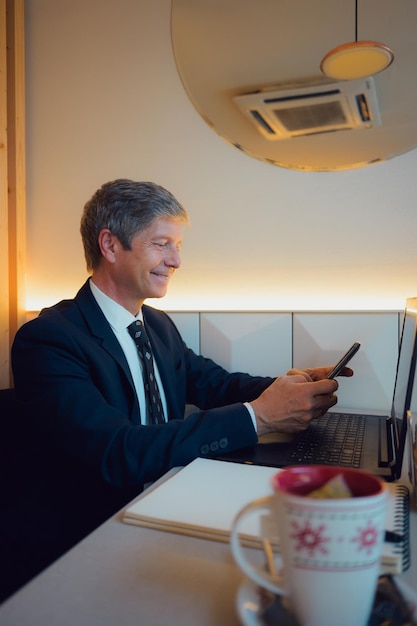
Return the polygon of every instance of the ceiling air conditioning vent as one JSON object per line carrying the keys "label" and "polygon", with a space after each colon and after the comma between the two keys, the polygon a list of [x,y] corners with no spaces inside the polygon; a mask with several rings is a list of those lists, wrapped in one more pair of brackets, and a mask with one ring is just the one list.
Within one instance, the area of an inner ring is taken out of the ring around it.
{"label": "ceiling air conditioning vent", "polygon": [[265,89],[250,93],[239,95],[233,98],[234,102],[256,127],[263,136],[270,140],[278,140],[349,129],[371,128],[381,124],[380,116],[373,77],[362,80],[324,83],[317,84],[284,86],[273,89]]}

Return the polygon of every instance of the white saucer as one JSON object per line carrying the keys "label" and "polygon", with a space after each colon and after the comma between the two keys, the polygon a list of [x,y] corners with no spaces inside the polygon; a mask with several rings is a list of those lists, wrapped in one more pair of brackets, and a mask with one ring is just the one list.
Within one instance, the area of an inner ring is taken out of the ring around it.
{"label": "white saucer", "polygon": [[[283,626],[293,626],[297,623],[293,616],[281,605],[279,599],[270,592],[259,587],[249,579],[245,579],[238,590],[237,599],[237,608],[238,614],[243,626]],[[266,610],[270,607],[269,615]]]}
{"label": "white saucer", "polygon": [[246,578],[240,586],[238,591],[236,604],[238,614],[243,626],[263,626],[261,619],[259,615],[260,609],[260,604],[258,592],[258,589],[252,581]]}
{"label": "white saucer", "polygon": [[[246,577],[239,587],[236,600],[236,604],[238,615],[243,626],[265,626],[265,622],[262,618],[262,611],[265,607],[261,607],[261,598],[259,588],[256,584]],[[413,614],[415,620],[417,620],[417,593],[402,581],[397,579],[395,580],[404,597],[414,610]],[[278,623],[275,626],[285,626]]]}

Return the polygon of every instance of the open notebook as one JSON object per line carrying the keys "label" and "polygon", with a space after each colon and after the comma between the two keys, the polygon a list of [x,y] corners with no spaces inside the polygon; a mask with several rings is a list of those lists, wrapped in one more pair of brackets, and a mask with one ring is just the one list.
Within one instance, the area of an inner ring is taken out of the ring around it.
{"label": "open notebook", "polygon": [[[198,458],[178,471],[173,471],[146,492],[123,512],[123,521],[130,524],[219,541],[228,542],[231,525],[236,514],[244,505],[257,498],[272,494],[271,478],[279,470],[271,467],[239,464],[216,460]],[[400,573],[409,567],[409,497],[407,488],[397,483],[386,483],[390,493],[386,530],[397,534],[397,542],[385,542],[383,551],[382,570],[386,573]],[[260,548],[261,544],[258,538],[259,528],[256,516],[248,516],[242,527],[242,538],[244,543],[250,547]],[[268,528],[267,522],[264,528]]]}
{"label": "open notebook", "polygon": [[397,480],[401,474],[408,427],[407,416],[410,406],[415,373],[417,352],[417,298],[409,298],[406,303],[399,350],[391,409],[386,415],[371,415],[359,412],[342,414],[336,411],[329,412],[321,418],[312,421],[308,429],[299,435],[290,438],[286,436],[284,441],[277,441],[274,437],[253,447],[223,455],[218,458],[239,462],[279,467],[303,464],[324,464],[355,467],[368,471],[389,481]]}

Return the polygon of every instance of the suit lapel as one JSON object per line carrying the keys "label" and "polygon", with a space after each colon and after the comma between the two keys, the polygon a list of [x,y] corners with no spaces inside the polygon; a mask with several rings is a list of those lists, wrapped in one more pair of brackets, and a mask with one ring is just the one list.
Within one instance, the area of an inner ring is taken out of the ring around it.
{"label": "suit lapel", "polygon": [[134,385],[129,366],[122,349],[118,341],[104,315],[97,303],[91,291],[89,284],[89,280],[86,282],[76,295],[75,300],[89,329],[91,335],[104,350],[118,363],[125,373],[133,389]]}

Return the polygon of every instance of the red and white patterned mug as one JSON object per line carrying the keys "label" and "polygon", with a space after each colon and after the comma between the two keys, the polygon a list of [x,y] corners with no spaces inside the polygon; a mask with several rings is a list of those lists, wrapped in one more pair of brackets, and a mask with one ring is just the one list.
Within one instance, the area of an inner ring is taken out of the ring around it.
{"label": "red and white patterned mug", "polygon": [[[274,495],[251,502],[240,511],[233,522],[231,532],[231,546],[234,558],[244,573],[257,584],[285,597],[284,602],[303,626],[365,626],[370,616],[380,570],[380,559],[384,536],[387,501],[387,491],[384,483],[374,476],[366,472],[338,467],[319,466],[290,467],[278,472],[272,479]],[[243,520],[256,511],[258,515],[265,510],[269,513],[269,526],[273,528],[280,545],[279,575],[275,576],[264,569],[256,566],[242,546],[239,536]],[[307,494],[321,487],[336,476],[342,476],[353,497],[316,499]]]}

